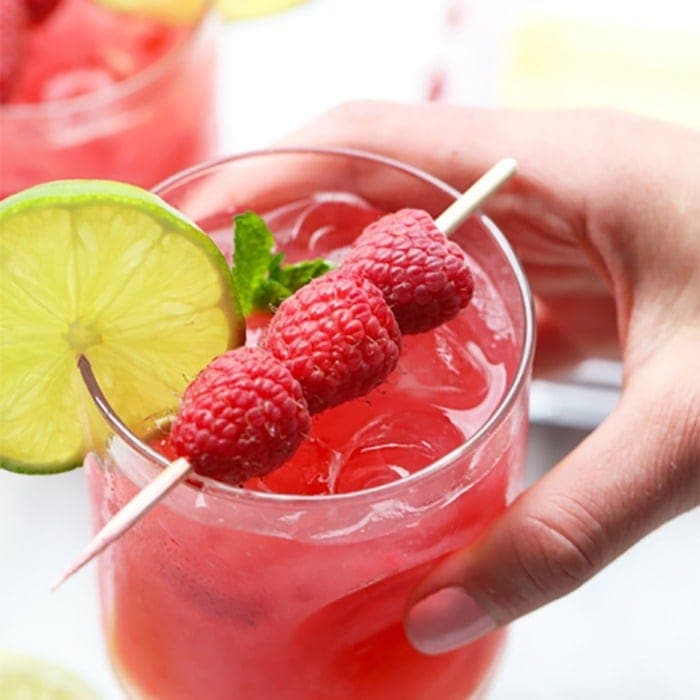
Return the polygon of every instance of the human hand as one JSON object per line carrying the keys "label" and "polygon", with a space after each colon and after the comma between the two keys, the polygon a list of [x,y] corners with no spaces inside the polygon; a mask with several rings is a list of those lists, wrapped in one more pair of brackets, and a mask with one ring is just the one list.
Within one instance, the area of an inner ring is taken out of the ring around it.
{"label": "human hand", "polygon": [[446,559],[413,594],[405,621],[407,635],[417,649],[434,655],[458,647],[573,590],[654,528],[700,503],[700,133],[614,112],[516,112],[479,110],[431,104],[406,106],[378,103],[353,103],[333,110],[285,140],[283,145],[338,146],[370,150],[416,165],[463,190],[501,156],[514,156],[520,165],[517,177],[487,203],[485,210],[504,230],[520,257],[536,297],[539,337],[535,371],[552,372],[591,355],[621,355],[625,370],[620,403],[604,423],[535,485],[523,493],[475,545]]}

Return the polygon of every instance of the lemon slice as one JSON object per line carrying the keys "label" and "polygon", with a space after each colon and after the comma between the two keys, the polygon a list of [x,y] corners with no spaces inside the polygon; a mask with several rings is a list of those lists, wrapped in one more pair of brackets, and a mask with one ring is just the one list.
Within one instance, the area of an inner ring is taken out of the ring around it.
{"label": "lemon slice", "polygon": [[0,699],[5,700],[99,700],[98,694],[73,674],[45,661],[21,655],[2,653],[0,657]]}
{"label": "lemon slice", "polygon": [[187,24],[195,22],[203,13],[209,0],[96,0],[100,5],[119,12],[123,12],[153,19],[172,24]]}
{"label": "lemon slice", "polygon": [[51,473],[79,466],[86,452],[101,445],[108,433],[80,379],[75,361],[82,352],[87,356],[107,397],[125,423],[142,436],[153,428],[156,419],[174,410],[184,387],[211,358],[243,342],[245,330],[227,263],[213,242],[190,221],[149,192],[122,183],[77,180],[42,184],[0,202],[0,467],[20,472]]}

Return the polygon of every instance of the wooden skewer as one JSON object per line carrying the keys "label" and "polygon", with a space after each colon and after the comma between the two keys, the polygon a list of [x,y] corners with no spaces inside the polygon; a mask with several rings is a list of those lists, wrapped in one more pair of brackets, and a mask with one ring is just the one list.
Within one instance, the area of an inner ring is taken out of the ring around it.
{"label": "wooden skewer", "polygon": [[435,220],[436,226],[448,237],[491,195],[507,182],[516,171],[517,163],[513,158],[504,158],[496,163],[475,182],[452,204]]}
{"label": "wooden skewer", "polygon": [[80,355],[78,361],[79,370],[92,398],[105,420],[121,438],[149,459],[165,467],[162,472],[136,495],[104,525],[72,563],[49,588],[53,591],[121,536],[162,499],[170,491],[191,472],[192,468],[189,462],[183,457],[171,462],[137,438],[122,422],[113,410],[101,389],[94,375],[90,362],[84,355]]}
{"label": "wooden skewer", "polygon": [[[95,536],[63,574],[52,585],[50,590],[56,590],[59,586],[120,537],[153,507],[192,471],[192,467],[184,457],[170,463],[131,433],[115,414],[99,386],[86,357],[81,355],[78,361],[78,367],[94,401],[105,419],[118,435],[143,455],[161,465],[167,465],[159,475],[120,510]],[[435,220],[436,226],[449,237],[479,206],[482,202],[502,186],[516,171],[516,161],[511,158],[505,158],[497,163],[484,174]]]}
{"label": "wooden skewer", "polygon": [[70,577],[120,537],[151,509],[191,471],[191,466],[185,458],[179,458],[173,462],[135,496],[127,505],[114,515],[95,536],[63,574],[51,585],[51,591],[55,590]]}

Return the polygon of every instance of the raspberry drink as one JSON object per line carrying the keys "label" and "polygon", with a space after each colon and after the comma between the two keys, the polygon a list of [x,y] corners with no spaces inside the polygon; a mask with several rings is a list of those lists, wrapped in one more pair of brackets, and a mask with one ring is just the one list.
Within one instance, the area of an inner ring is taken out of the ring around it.
{"label": "raspberry drink", "polygon": [[[406,641],[401,621],[408,595],[435,562],[457,548],[468,546],[503,509],[517,492],[525,448],[527,381],[531,348],[532,320],[523,278],[503,238],[488,222],[473,217],[452,238],[468,251],[475,292],[470,306],[434,330],[402,337],[398,364],[385,381],[361,397],[338,404],[330,393],[312,411],[309,436],[278,470],[248,479],[240,490],[198,475],[178,488],[100,558],[100,583],[106,639],[116,671],[133,697],[168,699],[204,697],[215,699],[438,698],[461,700],[482,688],[502,645],[502,631],[439,658],[420,655]],[[438,214],[455,196],[448,187],[402,165],[358,154],[267,152],[200,169],[160,189],[161,196],[190,215],[230,254],[232,214],[250,208],[262,213],[291,261],[319,256],[340,262],[365,226],[386,211],[412,205]],[[103,456],[89,455],[88,466],[96,524],[101,525],[158,471],[156,466],[115,437]],[[271,342],[276,334],[295,339],[274,326],[284,322],[260,316],[249,319],[247,345],[263,344],[277,358],[284,353]],[[173,441],[166,434],[151,443],[169,457],[175,457]],[[306,182],[286,183],[284,172],[307,173]],[[359,298],[355,282],[343,282],[346,295]],[[393,331],[387,325],[387,358],[392,356]],[[303,370],[292,372],[301,384],[308,376]],[[329,284],[323,277],[303,289]],[[386,196],[388,190],[400,193],[401,202]],[[270,359],[269,376],[281,372]],[[289,397],[295,392],[285,374]],[[295,323],[295,309],[285,312]]]}
{"label": "raspberry drink", "polygon": [[[0,196],[5,196],[44,181],[76,177],[114,179],[150,187],[173,171],[192,164],[212,155],[214,134],[214,45],[210,20],[200,17],[184,23],[118,12],[91,0],[2,0],[2,68],[0,74]],[[198,110],[182,108],[196,103]]]}

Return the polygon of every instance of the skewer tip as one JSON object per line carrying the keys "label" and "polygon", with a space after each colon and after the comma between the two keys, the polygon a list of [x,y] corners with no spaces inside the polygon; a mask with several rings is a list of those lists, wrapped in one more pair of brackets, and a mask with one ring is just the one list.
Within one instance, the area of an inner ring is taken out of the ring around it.
{"label": "skewer tip", "polygon": [[187,476],[191,470],[191,466],[185,458],[179,458],[174,461],[143,489],[139,492],[108,521],[60,577],[49,587],[53,592],[67,580],[119,538],[157,504],[168,493]]}
{"label": "skewer tip", "polygon": [[53,581],[49,587],[50,592],[54,592],[89,561],[89,557],[85,557],[84,553],[81,553],[69,566],[64,572]]}
{"label": "skewer tip", "polygon": [[[93,559],[103,551],[114,541],[138,520],[140,515],[123,523],[116,529],[106,527],[99,531],[88,544],[55,581],[50,585],[50,591],[55,591],[64,583]],[[141,514],[148,509],[142,509]]]}

